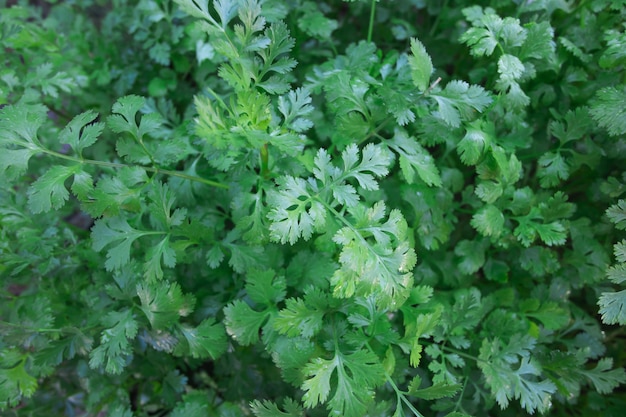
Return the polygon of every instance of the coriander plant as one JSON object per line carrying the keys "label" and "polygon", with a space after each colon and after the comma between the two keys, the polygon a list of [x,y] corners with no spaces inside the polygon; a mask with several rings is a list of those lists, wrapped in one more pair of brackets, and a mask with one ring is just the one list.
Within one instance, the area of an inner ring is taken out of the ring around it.
{"label": "coriander plant", "polygon": [[405,0],[387,1],[231,0],[0,0],[0,411],[6,416],[169,416],[342,417],[577,415],[619,416],[623,414],[626,352],[626,2],[603,0],[467,1]]}

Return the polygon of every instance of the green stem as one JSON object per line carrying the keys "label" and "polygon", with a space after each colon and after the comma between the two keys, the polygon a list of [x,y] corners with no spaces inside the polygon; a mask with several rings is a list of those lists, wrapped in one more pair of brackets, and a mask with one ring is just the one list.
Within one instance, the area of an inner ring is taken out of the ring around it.
{"label": "green stem", "polygon": [[388,117],[388,118],[384,120],[380,123],[378,127],[377,127],[366,136],[357,142],[357,145],[360,145],[374,136],[378,135],[379,133],[387,124],[388,123],[393,120],[393,117]]}
{"label": "green stem", "polygon": [[[413,405],[406,397],[406,392],[400,390],[391,377],[387,371],[384,371],[385,376],[387,381],[393,389],[395,391],[397,400],[399,402],[401,401],[406,404],[409,409],[413,412],[415,416],[420,417],[424,417]],[[371,348],[370,344],[366,342],[365,345],[371,353],[375,354],[374,350]]]}
{"label": "green stem", "polygon": [[59,328],[25,328],[23,325],[5,321],[0,319],[0,326],[5,326],[9,327],[18,328],[23,331],[37,333],[78,333],[76,332],[82,333],[81,330],[73,327]]}
{"label": "green stem", "polygon": [[372,41],[373,29],[375,17],[376,1],[378,0],[372,0],[371,4],[370,15],[369,25],[368,30],[368,34],[367,41],[370,42]]}
{"label": "green stem", "polygon": [[[211,186],[228,190],[229,186],[225,184],[199,177],[193,176],[177,171],[166,170],[155,166],[151,167],[141,166],[144,170],[158,174],[163,174],[201,183]],[[121,163],[117,163],[95,160],[74,157],[46,149],[40,149],[41,152],[58,158],[82,164],[87,164],[112,168],[121,168],[134,167],[136,166]]]}
{"label": "green stem", "polygon": [[406,397],[405,393],[399,389],[391,377],[385,372],[386,379],[396,393],[397,401],[401,401],[413,412],[415,416],[420,417],[424,417],[413,405]]}
{"label": "green stem", "polygon": [[269,166],[269,153],[268,144],[266,143],[261,147],[260,151],[261,163],[261,176],[265,179],[269,178],[270,173]]}
{"label": "green stem", "polygon": [[479,358],[465,353],[457,350],[456,349],[441,345],[441,349],[445,351],[456,354],[466,359],[468,359],[477,362],[485,362],[485,361]]}
{"label": "green stem", "polygon": [[447,8],[449,0],[445,0],[441,9],[437,15],[437,16],[429,33],[429,35],[431,38],[434,34],[440,22],[440,20],[444,10]]}

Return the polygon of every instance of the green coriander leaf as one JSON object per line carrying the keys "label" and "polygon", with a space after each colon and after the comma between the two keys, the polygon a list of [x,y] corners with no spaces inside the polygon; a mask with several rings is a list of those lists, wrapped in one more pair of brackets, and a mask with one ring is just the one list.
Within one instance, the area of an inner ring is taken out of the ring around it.
{"label": "green coriander leaf", "polygon": [[[221,25],[224,29],[237,14],[239,5],[238,1],[229,0],[214,0],[213,5],[218,14]],[[199,2],[201,5],[202,1]]]}
{"label": "green coriander leaf", "polygon": [[431,400],[450,397],[454,396],[462,387],[460,384],[456,384],[438,383],[426,388],[419,389],[421,382],[421,377],[416,376],[409,385],[408,395],[427,400]]}
{"label": "green coriander leaf", "polygon": [[[114,216],[119,215],[121,210],[133,212],[138,212],[141,207],[141,193],[143,189],[142,185],[149,180],[145,170],[139,167],[133,168],[126,168],[119,170],[115,176],[106,176],[99,179],[95,187],[89,191],[86,200],[84,200],[82,206],[86,212],[95,218],[105,215]],[[75,184],[77,179],[75,175]]]}
{"label": "green coriander leaf", "polygon": [[177,369],[169,370],[162,380],[162,398],[165,404],[169,405],[173,405],[180,396],[186,390],[187,386],[188,378],[184,375]]}
{"label": "green coriander leaf", "polygon": [[451,81],[442,91],[436,92],[431,92],[429,96],[433,98],[438,104],[438,117],[444,121],[448,126],[459,127],[462,120],[473,120],[477,112],[482,113],[485,108],[491,104],[492,99],[488,92],[480,86],[472,85],[462,81]]}
{"label": "green coriander leaf", "polygon": [[476,186],[475,193],[480,199],[489,204],[495,203],[502,195],[504,191],[504,185],[499,181],[485,181],[481,180]]}
{"label": "green coriander leaf", "polygon": [[268,201],[271,207],[268,217],[272,222],[270,226],[270,236],[272,240],[293,244],[302,236],[307,241],[316,230],[322,230],[326,223],[327,210],[324,204],[323,196],[330,191],[338,203],[350,207],[355,205],[358,201],[358,195],[355,188],[345,182],[350,179],[354,179],[364,190],[378,190],[378,183],[375,178],[387,175],[390,161],[390,154],[385,148],[370,144],[363,149],[360,162],[358,146],[351,144],[342,153],[343,167],[339,168],[332,164],[331,159],[326,150],[320,148],[315,159],[314,178],[304,179],[287,176],[277,179],[278,190],[268,193]]}
{"label": "green coriander leaf", "polygon": [[214,318],[210,318],[203,320],[196,328],[185,325],[181,325],[177,327],[183,337],[176,349],[174,354],[181,355],[185,355],[190,354],[192,358],[205,359],[209,358],[216,359],[226,351],[228,344],[226,334],[224,327],[221,323],[216,323]]}
{"label": "green coriander leaf", "polygon": [[[535,306],[538,308],[531,308],[525,312],[526,316],[534,318],[541,322],[546,329],[551,330],[556,330],[564,328],[570,321],[570,317],[568,311],[560,306],[555,302],[548,301],[541,304],[541,306]],[[523,303],[521,307],[525,311]]]}
{"label": "green coriander leaf", "polygon": [[616,284],[620,284],[626,281],[626,264],[618,264],[607,269],[607,278],[612,282]]}
{"label": "green coriander leaf", "polygon": [[556,221],[545,223],[540,223],[542,216],[537,208],[533,208],[529,214],[525,216],[516,218],[519,224],[513,231],[515,236],[525,247],[529,247],[534,241],[538,235],[543,242],[549,246],[561,245],[565,243],[567,236],[565,228],[560,222]]}
{"label": "green coriander leaf", "polygon": [[10,179],[16,178],[23,174],[27,169],[29,160],[32,156],[40,151],[41,146],[37,137],[37,131],[43,124],[47,116],[47,108],[42,105],[29,105],[19,104],[6,106],[0,109],[0,174],[5,175]]}
{"label": "green coriander leaf", "polygon": [[433,287],[426,285],[419,285],[412,288],[410,297],[407,302],[412,305],[428,303],[427,302],[432,298],[434,290]]}
{"label": "green coriander leaf", "polygon": [[506,86],[513,82],[521,77],[524,71],[524,66],[522,62],[516,57],[508,54],[504,54],[499,58],[498,63],[498,73],[500,74],[500,78],[499,82]]}
{"label": "green coriander leaf", "polygon": [[230,250],[231,255],[228,264],[238,273],[243,274],[252,269],[257,269],[265,267],[267,266],[266,257],[263,248],[243,244],[239,241],[233,242],[227,237],[228,242],[224,241],[224,247]]}
{"label": "green coriander leaf", "polygon": [[624,263],[626,263],[626,240],[622,240],[622,241],[617,243],[613,246],[615,258],[616,258],[617,262]]}
{"label": "green coriander leaf", "polygon": [[608,30],[605,34],[605,38],[608,47],[600,58],[599,63],[600,67],[606,69],[615,67],[626,62],[626,32],[619,32],[615,30]]}
{"label": "green coriander leaf", "polygon": [[284,126],[296,132],[303,132],[311,128],[314,124],[306,117],[315,109],[311,105],[312,100],[309,92],[307,89],[299,88],[298,89],[289,91],[287,94],[279,96],[278,101],[278,109],[283,117],[283,126]]}
{"label": "green coriander leaf", "polygon": [[[498,44],[494,31],[489,28],[495,25],[501,26],[501,18],[492,18],[488,20],[485,18],[488,28],[474,27],[470,28],[460,37],[460,41],[467,44],[470,48],[471,54],[475,56],[487,56],[491,55]],[[467,9],[463,9],[464,14]]]}
{"label": "green coriander leaf", "polygon": [[588,108],[580,107],[572,111],[568,111],[565,116],[563,121],[554,121],[550,122],[550,133],[559,139],[560,144],[563,145],[569,142],[579,140],[589,133],[590,130],[593,125],[593,121],[590,116]]}
{"label": "green coriander leaf", "polygon": [[[404,91],[393,88],[394,86],[388,84],[384,84],[377,89],[377,93],[384,104],[387,112],[393,115],[400,126],[404,126],[415,121],[416,117],[414,112],[411,108],[412,104],[412,96]],[[368,133],[368,129],[361,135],[350,135],[350,137],[362,137]]]}
{"label": "green coriander leaf", "polygon": [[290,298],[286,300],[286,307],[280,311],[278,315],[274,320],[273,324],[275,329],[281,334],[285,334],[290,337],[294,337],[300,335],[306,338],[310,338],[316,334],[321,330],[323,323],[324,311],[314,308],[309,308],[306,304],[304,300],[297,298]]}
{"label": "green coriander leaf", "polygon": [[0,140],[3,145],[9,144],[20,145],[31,149],[35,149],[39,147],[39,142],[37,138],[37,131],[43,124],[47,117],[47,108],[42,105],[31,105],[20,104],[6,106],[0,109],[0,127],[2,127],[0,134]]}
{"label": "green coriander leaf", "polygon": [[91,346],[93,342],[92,338],[82,333],[78,332],[75,334],[71,334],[61,339],[51,342],[49,346],[39,351],[34,358],[36,364],[46,366],[57,366],[64,360],[68,360],[73,359],[76,355],[78,353],[82,354],[91,350]]}
{"label": "green coriander leaf", "polygon": [[87,200],[90,193],[94,190],[93,180],[92,176],[88,173],[82,170],[78,170],[74,175],[73,182],[71,186],[71,189],[75,196],[82,202]]}
{"label": "green coriander leaf", "polygon": [[[284,22],[280,21],[272,24],[265,30],[264,35],[269,41],[267,48],[264,48],[258,52],[263,62],[260,77],[272,72],[279,74],[285,74],[291,71],[296,65],[296,61],[290,57],[288,55],[295,44],[295,40],[289,36],[289,30]],[[289,88],[289,83],[282,77],[274,76],[259,82],[256,84],[271,94],[284,94]],[[268,82],[273,85],[268,88]]]}
{"label": "green coriander leaf", "polygon": [[538,233],[540,238],[546,245],[551,246],[561,245],[565,243],[567,234],[564,226],[559,222],[553,222],[546,224],[534,224],[535,229]]}
{"label": "green coriander leaf", "polygon": [[[369,143],[363,150],[360,164],[358,161],[359,157],[358,147],[354,143],[345,149],[342,153],[343,166],[341,175],[347,178],[352,178],[356,179],[359,185],[366,190],[378,190],[378,184],[373,177],[382,177],[388,174],[388,166],[390,162],[390,155],[384,148]],[[329,179],[335,180],[336,175],[336,171],[328,167],[325,152],[320,151],[316,160],[316,169],[314,169],[314,175],[326,186]]]}
{"label": "green coriander leaf", "polygon": [[329,106],[336,116],[340,116],[345,115],[351,112],[356,112],[360,113],[367,118],[369,117],[369,108],[365,96],[370,88],[370,84],[346,71],[342,70],[333,74],[324,80],[323,86]]}
{"label": "green coriander leaf", "polygon": [[61,208],[69,198],[69,193],[65,186],[65,181],[71,176],[82,171],[80,165],[66,166],[57,165],[52,167],[32,184],[28,192],[29,197],[28,204],[30,210],[35,214],[50,211],[51,208],[57,209]]}
{"label": "green coriander leaf", "polygon": [[285,273],[286,278],[289,286],[304,288],[309,285],[319,288],[328,288],[328,279],[334,272],[337,268],[337,264],[329,257],[323,255],[319,252],[300,250],[292,259]]}
{"label": "green coriander leaf", "polygon": [[137,335],[138,326],[131,309],[127,309],[119,312],[113,311],[107,314],[102,321],[104,325],[109,327],[103,331],[100,340],[100,345],[90,352],[90,357],[89,366],[94,369],[103,366],[107,373],[116,374],[120,374],[126,365],[127,361],[132,356],[132,347],[130,343]]}
{"label": "green coriander leaf", "polygon": [[613,87],[607,87],[598,91],[590,104],[590,112],[593,118],[598,122],[601,127],[606,128],[611,136],[616,136],[626,134],[626,87],[617,88]]}
{"label": "green coriander leaf", "polygon": [[606,213],[609,220],[615,224],[617,229],[622,230],[626,230],[626,200],[619,200],[618,202],[610,207],[609,208]]}
{"label": "green coriander leaf", "polygon": [[195,301],[194,296],[184,296],[178,283],[153,283],[151,284],[139,284],[137,287],[137,294],[141,303],[141,309],[148,319],[153,329],[167,329],[179,320],[179,317],[188,315],[192,312]]}
{"label": "green coriander leaf", "polygon": [[540,204],[541,213],[545,221],[553,221],[559,219],[571,218],[576,210],[576,205],[567,201],[569,196],[558,190],[554,195],[549,198],[547,202]]}
{"label": "green coriander leaf", "polygon": [[600,189],[602,193],[607,195],[611,198],[616,198],[622,195],[626,190],[626,181],[622,182],[615,177],[610,176],[602,183]]}
{"label": "green coriander leaf", "polygon": [[307,1],[301,5],[300,11],[305,18],[298,19],[298,28],[310,36],[323,40],[328,40],[332,37],[332,32],[339,27],[337,20],[327,18],[324,14],[320,12],[316,3]]}
{"label": "green coriander leaf", "polygon": [[175,407],[169,415],[169,417],[206,417],[211,412],[207,396],[205,392],[196,392],[192,391],[192,392],[184,396],[183,401],[178,402]]}
{"label": "green coriander leaf", "polygon": [[146,261],[144,265],[145,268],[144,277],[149,281],[162,279],[164,274],[161,265],[161,261],[166,267],[173,268],[176,266],[176,251],[171,247],[170,240],[170,236],[167,235],[158,243],[150,247],[149,248],[146,253]]}
{"label": "green coriander leaf", "polygon": [[496,337],[492,340],[484,339],[480,350],[478,366],[482,370],[487,383],[501,408],[505,409],[512,398],[519,399],[522,407],[531,414],[535,411],[544,412],[549,408],[552,394],[556,392],[556,386],[550,381],[542,378],[541,369],[537,363],[529,357],[535,342],[528,336],[514,335],[506,345]]}
{"label": "green coriander leaf", "polygon": [[504,230],[504,224],[505,218],[501,211],[493,205],[489,204],[484,206],[475,213],[470,223],[476,230],[484,236],[498,237]]}
{"label": "green coriander leaf", "polygon": [[233,218],[236,224],[236,228],[242,232],[242,236],[245,241],[254,245],[259,245],[267,243],[269,237],[268,232],[268,226],[266,221],[268,208],[265,204],[264,190],[260,188],[254,194],[242,192],[235,196],[231,205],[233,209]]}
{"label": "green coriander leaf", "polygon": [[61,132],[58,139],[63,143],[69,144],[76,153],[81,157],[83,149],[84,149],[94,144],[104,129],[104,123],[94,121],[99,115],[93,111],[86,111],[73,118]]}
{"label": "green coriander leaf", "polygon": [[386,142],[388,146],[396,152],[399,156],[402,173],[406,181],[410,184],[414,182],[417,174],[427,185],[432,186],[440,187],[442,183],[439,171],[436,166],[433,158],[428,151],[421,146],[414,138],[410,138],[404,130],[396,129],[394,136],[391,140]]}
{"label": "green coriander leaf", "polygon": [[598,362],[595,368],[591,369],[577,368],[578,372],[590,380],[596,391],[601,394],[609,394],[620,385],[626,383],[626,373],[623,368],[611,369],[613,366],[613,358],[601,358]]}
{"label": "green coriander leaf", "polygon": [[588,63],[593,59],[592,55],[582,50],[575,42],[564,36],[560,36],[557,41],[569,52],[574,56],[584,63]]}
{"label": "green coriander leaf", "polygon": [[335,369],[338,365],[337,360],[337,355],[333,359],[327,360],[317,357],[313,361],[309,362],[305,368],[306,375],[311,377],[303,383],[302,388],[305,392],[303,399],[305,407],[312,408],[320,404],[324,404],[330,394],[331,386],[331,377]]}
{"label": "green coriander leaf", "polygon": [[529,58],[533,58],[537,60],[544,60],[551,61],[555,59],[555,55],[556,45],[554,41],[554,30],[550,25],[550,21],[543,21],[541,22],[530,22],[524,25],[524,27],[527,31],[527,36],[522,46],[519,56],[523,61]]}
{"label": "green coriander leaf", "polygon": [[485,251],[486,247],[485,242],[464,240],[458,243],[453,252],[462,259],[458,264],[458,268],[464,275],[470,275],[478,271],[485,263]]}
{"label": "green coriander leaf", "polygon": [[224,308],[226,330],[233,339],[243,346],[247,346],[258,342],[259,338],[259,330],[269,316],[269,311],[258,312],[249,307],[246,303],[240,300],[236,300]]}
{"label": "green coriander leaf", "polygon": [[130,407],[125,407],[122,405],[118,405],[114,407],[110,409],[109,408],[107,415],[111,417],[133,417],[133,413]]}
{"label": "green coriander leaf", "polygon": [[122,138],[118,140],[116,147],[118,153],[121,157],[125,157],[131,162],[147,164],[153,161],[153,152],[148,148],[144,142],[145,136],[152,135],[159,138],[159,131],[162,127],[164,121],[163,117],[158,113],[152,113],[141,116],[139,123],[137,121],[138,117],[137,113],[145,106],[145,98],[135,95],[131,95],[120,98],[112,107],[112,115],[107,118],[107,124],[115,133],[129,133],[132,138]]}
{"label": "green coriander leaf", "polygon": [[54,69],[52,63],[45,63],[28,72],[24,80],[24,85],[28,87],[40,87],[42,93],[54,98],[58,98],[59,90],[69,94],[72,88],[79,80],[69,76],[65,71],[60,71],[53,74]]}
{"label": "green coriander leaf", "polygon": [[408,59],[411,70],[411,75],[414,85],[424,92],[428,87],[431,74],[433,71],[433,67],[431,59],[422,43],[417,38],[411,38],[411,54]]}
{"label": "green coriander leaf", "polygon": [[151,59],[155,62],[161,65],[165,66],[169,66],[170,64],[171,49],[169,44],[161,42],[158,42],[148,49],[148,53]]}
{"label": "green coriander leaf", "polygon": [[20,404],[23,398],[29,398],[36,392],[38,385],[37,378],[29,374],[25,369],[27,357],[16,350],[3,349],[0,352],[0,409],[5,409],[8,407],[14,407]]}
{"label": "green coriander leaf", "polygon": [[539,168],[537,174],[540,180],[540,184],[543,188],[547,188],[557,186],[563,181],[568,179],[570,174],[570,166],[562,156],[560,152],[555,153],[549,152],[541,156],[538,161]]}
{"label": "green coriander leaf", "polygon": [[255,400],[250,403],[251,410],[256,417],[301,417],[304,415],[304,411],[298,403],[290,398],[288,398],[283,402],[285,411],[281,411],[276,404],[270,401],[266,400],[263,401]]}
{"label": "green coriander leaf", "polygon": [[246,290],[250,298],[258,304],[273,305],[283,300],[286,294],[286,284],[285,279],[282,275],[277,277],[275,271],[271,270],[260,270],[252,269],[247,273],[246,280]]}
{"label": "green coriander leaf", "polygon": [[488,280],[497,282],[502,283],[508,282],[510,269],[508,264],[502,261],[494,260],[491,258],[486,261],[483,269],[485,276]]}
{"label": "green coriander leaf", "polygon": [[295,244],[299,238],[310,239],[315,229],[320,229],[326,224],[326,209],[322,204],[312,199],[307,182],[303,179],[291,177],[282,177],[277,180],[278,191],[268,193],[268,201],[271,208],[267,218],[272,222],[270,226],[270,238],[281,243]]}
{"label": "green coriander leaf", "polygon": [[112,108],[112,115],[107,119],[107,123],[110,128],[117,133],[127,132],[132,134],[136,138],[139,136],[137,135],[138,127],[136,117],[137,112],[145,105],[145,98],[135,95],[130,95],[118,99]]}
{"label": "green coriander leaf", "polygon": [[476,165],[487,150],[488,150],[493,139],[492,135],[493,127],[479,120],[469,123],[466,129],[466,133],[462,140],[457,145],[457,151],[462,162],[467,165]]}
{"label": "green coriander leaf", "polygon": [[355,220],[354,225],[344,227],[335,234],[333,241],[343,247],[339,260],[342,267],[335,272],[331,280],[335,296],[346,298],[356,295],[365,296],[374,295],[382,308],[397,309],[402,305],[408,296],[413,280],[412,270],[416,262],[416,256],[407,239],[407,223],[398,210],[392,210],[383,224],[386,208],[382,201],[375,204],[372,208],[366,209],[360,204],[349,210]]}
{"label": "green coriander leaf", "polygon": [[206,256],[206,261],[208,266],[213,269],[217,268],[221,264],[224,259],[225,255],[220,246],[216,245],[208,249]]}
{"label": "green coriander leaf", "polygon": [[170,189],[168,185],[164,184],[159,181],[155,181],[149,191],[149,198],[152,202],[148,205],[152,227],[168,230],[174,226],[180,226],[185,218],[186,209],[176,209],[172,214],[172,209],[176,200],[174,194]]}
{"label": "green coriander leaf", "polygon": [[333,391],[332,397],[328,403],[328,409],[333,413],[347,417],[359,417],[363,415],[374,398],[373,388],[384,382],[384,370],[377,357],[373,353],[361,350],[348,355],[338,352],[332,360],[317,358],[310,362],[303,370],[308,379],[301,385],[305,393],[303,398],[305,407],[311,408],[321,403],[325,403],[330,394],[331,388],[331,376],[336,372],[336,386]]}
{"label": "green coriander leaf", "polygon": [[605,292],[600,295],[598,302],[600,309],[600,313],[602,316],[602,322],[606,324],[618,324],[622,325],[626,324],[626,289],[618,292]]}
{"label": "green coriander leaf", "polygon": [[152,234],[155,232],[148,232],[135,229],[129,225],[126,219],[119,217],[101,219],[97,221],[92,229],[92,245],[95,251],[99,251],[110,245],[110,247],[107,252],[107,260],[105,264],[106,269],[110,271],[121,268],[130,261],[130,253],[133,242],[144,235]]}
{"label": "green coriander leaf", "polygon": [[272,360],[281,371],[281,374],[286,382],[292,383],[296,386],[300,386],[305,379],[302,373],[303,368],[309,361],[315,353],[315,344],[307,339],[300,337],[294,337],[278,336],[272,346]]}

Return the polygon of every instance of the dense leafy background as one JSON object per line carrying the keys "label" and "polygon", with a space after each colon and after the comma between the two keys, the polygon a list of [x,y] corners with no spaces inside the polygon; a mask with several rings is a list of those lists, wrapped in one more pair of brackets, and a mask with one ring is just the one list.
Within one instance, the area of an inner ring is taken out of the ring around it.
{"label": "dense leafy background", "polygon": [[0,409],[4,415],[214,416],[500,416],[529,414],[620,416],[625,408],[626,296],[626,73],[626,3],[606,0],[468,1],[405,0],[376,2],[243,0],[0,1],[0,331]]}

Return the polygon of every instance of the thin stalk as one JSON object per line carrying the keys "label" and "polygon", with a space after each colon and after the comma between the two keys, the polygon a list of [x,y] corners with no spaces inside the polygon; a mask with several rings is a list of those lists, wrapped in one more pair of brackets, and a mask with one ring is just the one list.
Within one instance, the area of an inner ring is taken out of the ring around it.
{"label": "thin stalk", "polygon": [[438,77],[427,89],[423,94],[425,96],[427,96],[439,83],[442,79],[441,77]]}
{"label": "thin stalk", "polygon": [[445,0],[440,11],[438,13],[434,23],[430,30],[429,35],[430,36],[432,37],[434,35],[437,28],[440,22],[440,20],[444,10],[447,8],[449,0]]}
{"label": "thin stalk", "polygon": [[439,346],[443,349],[441,350],[447,351],[447,352],[456,354],[466,359],[472,360],[472,361],[485,363],[485,361],[479,358],[472,355],[467,354],[456,349],[448,347],[449,346]]}
{"label": "thin stalk", "polygon": [[387,124],[388,123],[393,120],[393,117],[388,117],[388,118],[384,120],[380,123],[378,127],[377,127],[367,135],[363,138],[357,142],[357,145],[361,145],[362,143],[379,134],[379,133]]}
{"label": "thin stalk", "polygon": [[[199,177],[193,176],[177,171],[166,170],[155,166],[151,167],[142,166],[140,167],[149,172],[177,177],[184,179],[201,183],[211,186],[228,190],[229,186],[225,184]],[[82,164],[87,164],[112,168],[118,168],[135,167],[135,165],[94,160],[74,157],[46,149],[40,149],[43,153],[62,159]]]}
{"label": "thin stalk", "polygon": [[0,319],[0,326],[5,326],[15,328],[29,332],[38,333],[82,333],[80,329],[74,327],[58,328],[25,328],[23,325],[5,321]]}
{"label": "thin stalk", "polygon": [[375,17],[376,1],[378,0],[372,0],[371,2],[370,15],[367,41],[370,42],[372,41],[373,29]]}
{"label": "thin stalk", "polygon": [[399,389],[391,377],[385,371],[386,380],[392,387],[396,394],[397,401],[401,401],[413,412],[415,416],[420,417],[424,417],[413,405],[406,397],[404,392]]}
{"label": "thin stalk", "polygon": [[260,151],[261,163],[261,174],[262,178],[266,179],[268,178],[270,174],[269,165],[269,153],[268,144],[266,143],[261,147]]}

